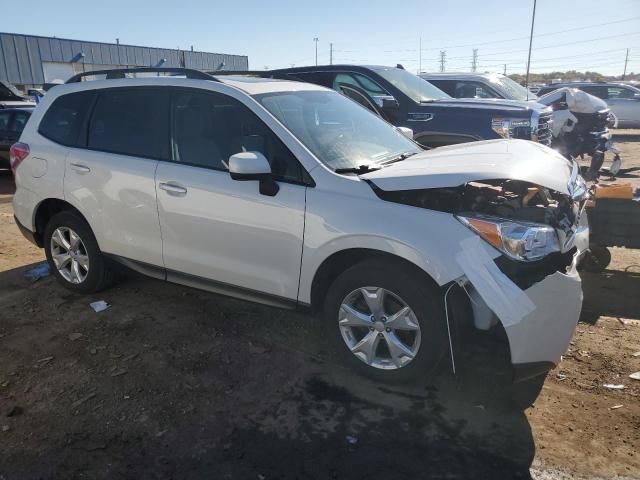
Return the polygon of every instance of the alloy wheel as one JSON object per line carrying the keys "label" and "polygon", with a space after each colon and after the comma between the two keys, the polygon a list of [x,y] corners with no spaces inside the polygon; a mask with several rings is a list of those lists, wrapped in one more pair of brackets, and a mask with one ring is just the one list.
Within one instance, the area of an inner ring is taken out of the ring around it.
{"label": "alloy wheel", "polygon": [[377,287],[362,287],[351,292],[343,300],[340,306],[338,317],[339,328],[345,343],[351,352],[360,360],[368,365],[378,369],[393,370],[404,367],[414,359],[420,347],[421,335],[420,325],[414,312],[399,296],[388,290]]}
{"label": "alloy wheel", "polygon": [[89,257],[85,246],[80,236],[73,229],[66,227],[58,227],[53,233],[51,237],[51,256],[54,264],[59,273],[64,279],[73,284],[80,284],[86,279],[89,272]]}

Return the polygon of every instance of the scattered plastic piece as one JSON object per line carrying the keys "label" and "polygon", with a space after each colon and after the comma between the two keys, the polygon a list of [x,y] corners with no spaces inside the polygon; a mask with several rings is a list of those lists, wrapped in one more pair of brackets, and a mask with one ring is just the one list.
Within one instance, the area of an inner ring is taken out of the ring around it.
{"label": "scattered plastic piece", "polygon": [[639,357],[640,355],[640,351],[636,352],[631,355],[634,357]]}
{"label": "scattered plastic piece", "polygon": [[640,371],[633,373],[629,375],[629,378],[636,380],[640,380]]}
{"label": "scattered plastic piece", "polygon": [[49,267],[48,263],[44,262],[37,265],[33,268],[29,270],[25,273],[25,277],[26,277],[32,281],[36,281],[49,275]]}
{"label": "scattered plastic piece", "polygon": [[110,305],[105,302],[106,301],[101,300],[97,301],[90,304],[90,307],[97,313],[101,312],[107,309]]}
{"label": "scattered plastic piece", "polygon": [[621,408],[624,406],[621,404],[617,405],[615,405],[609,408],[612,410]]}
{"label": "scattered plastic piece", "polygon": [[623,384],[604,384],[603,387],[609,389],[623,389],[625,388]]}
{"label": "scattered plastic piece", "polygon": [[356,444],[358,441],[357,437],[352,436],[348,435],[345,437],[348,443],[354,445],[352,444]]}

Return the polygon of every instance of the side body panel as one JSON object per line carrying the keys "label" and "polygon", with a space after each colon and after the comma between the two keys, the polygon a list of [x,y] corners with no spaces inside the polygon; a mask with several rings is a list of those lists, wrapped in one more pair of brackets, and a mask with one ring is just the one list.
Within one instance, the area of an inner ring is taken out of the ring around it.
{"label": "side body panel", "polygon": [[[461,276],[462,271],[453,258],[459,247],[459,242],[474,235],[471,231],[449,214],[385,202],[376,197],[368,184],[354,177],[350,182],[343,177],[336,178],[331,188],[322,186],[328,184],[320,180],[317,187],[308,189],[304,250],[301,270],[299,302],[310,303],[313,278],[320,265],[333,254],[347,249],[362,248],[393,254],[414,264],[431,276],[438,284],[442,285]],[[324,171],[322,177],[334,174]]]}
{"label": "side body panel", "polygon": [[261,195],[257,181],[235,181],[227,172],[171,163],[160,163],[157,174],[157,185],[170,183],[186,189],[186,194],[177,194],[158,189],[158,206],[162,232],[164,263],[170,275],[172,271],[184,273],[251,290],[295,300],[297,295],[304,228],[305,186],[280,182],[280,191],[274,196]]}
{"label": "side body panel", "polygon": [[102,251],[157,266],[162,266],[162,254],[154,178],[158,161],[144,158],[74,148],[70,148],[67,158],[67,171],[65,179],[65,199],[82,213],[90,224]]}

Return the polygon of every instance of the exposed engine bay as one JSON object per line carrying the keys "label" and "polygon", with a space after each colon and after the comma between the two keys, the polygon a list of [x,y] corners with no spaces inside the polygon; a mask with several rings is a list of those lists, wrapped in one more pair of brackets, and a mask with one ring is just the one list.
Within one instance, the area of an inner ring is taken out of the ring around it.
{"label": "exposed engine bay", "polygon": [[521,288],[525,289],[549,275],[557,271],[564,273],[572,263],[576,249],[573,242],[578,227],[581,213],[587,196],[574,199],[567,195],[523,181],[498,179],[472,182],[456,187],[389,192],[374,188],[378,196],[385,200],[462,216],[472,216],[478,218],[496,218],[529,224],[542,224],[550,226],[556,231],[561,249],[533,262],[521,262],[504,255],[495,260],[501,271]]}
{"label": "exposed engine bay", "polygon": [[567,196],[527,182],[515,180],[490,180],[479,182],[471,182],[457,187],[402,191],[385,191],[375,189],[378,196],[385,200],[433,210],[456,214],[472,213],[525,222],[545,224],[551,226],[564,233],[565,237],[571,236],[574,231],[582,205]]}

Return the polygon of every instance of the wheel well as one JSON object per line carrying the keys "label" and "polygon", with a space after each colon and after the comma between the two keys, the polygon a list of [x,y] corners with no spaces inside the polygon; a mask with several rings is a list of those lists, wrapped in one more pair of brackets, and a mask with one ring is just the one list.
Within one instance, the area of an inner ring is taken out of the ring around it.
{"label": "wheel well", "polygon": [[313,280],[311,288],[311,311],[318,312],[322,310],[325,296],[334,279],[343,272],[353,266],[365,260],[376,259],[384,259],[408,267],[429,281],[436,283],[425,271],[413,263],[401,257],[386,252],[370,249],[364,249],[357,248],[339,251],[333,254],[323,261],[316,273]]}
{"label": "wheel well", "polygon": [[43,237],[45,228],[51,217],[63,211],[72,211],[78,214],[81,218],[85,218],[77,209],[67,202],[59,199],[51,198],[52,199],[47,199],[40,203],[36,211],[34,227],[35,225],[35,230],[34,235],[38,246],[43,247],[44,241]]}

